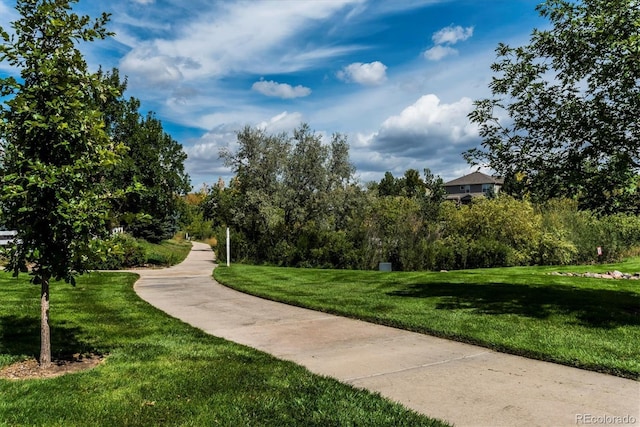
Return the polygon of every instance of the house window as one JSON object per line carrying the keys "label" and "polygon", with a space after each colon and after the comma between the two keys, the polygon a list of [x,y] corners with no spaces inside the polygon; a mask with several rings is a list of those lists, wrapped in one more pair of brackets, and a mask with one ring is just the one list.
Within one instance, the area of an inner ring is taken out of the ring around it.
{"label": "house window", "polygon": [[461,185],[460,188],[460,190],[465,192],[466,193],[470,193],[470,185]]}
{"label": "house window", "polygon": [[488,192],[493,190],[493,184],[482,184],[482,192],[486,194]]}

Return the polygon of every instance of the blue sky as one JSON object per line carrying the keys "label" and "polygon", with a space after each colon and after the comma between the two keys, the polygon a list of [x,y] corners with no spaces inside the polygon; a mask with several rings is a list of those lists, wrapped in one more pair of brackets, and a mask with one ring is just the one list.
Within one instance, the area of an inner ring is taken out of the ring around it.
{"label": "blue sky", "polygon": [[[348,135],[351,159],[361,182],[380,179],[386,170],[401,176],[408,168],[428,169],[448,180],[472,171],[460,153],[481,143],[476,128],[466,119],[474,100],[489,96],[490,68],[497,44],[526,45],[532,30],[548,25],[534,9],[541,0],[270,0],[244,1],[228,0],[112,0],[105,2],[81,0],[74,10],[95,16],[104,11],[113,14],[108,28],[117,34],[110,40],[97,42],[82,48],[91,69],[116,67],[130,80],[127,95],[142,100],[141,112],[154,111],[168,133],[181,143],[189,156],[186,165],[195,187],[231,176],[217,156],[221,147],[235,147],[235,131],[246,125],[258,126],[275,133],[291,130],[304,121],[323,136],[338,132]],[[0,26],[8,30],[10,21],[16,18],[13,0],[0,0]],[[15,73],[0,63],[0,74]]]}

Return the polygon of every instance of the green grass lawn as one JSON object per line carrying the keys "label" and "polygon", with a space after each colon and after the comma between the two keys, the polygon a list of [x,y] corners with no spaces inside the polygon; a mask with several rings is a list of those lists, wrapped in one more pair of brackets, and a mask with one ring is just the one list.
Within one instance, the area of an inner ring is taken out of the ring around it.
{"label": "green grass lawn", "polygon": [[227,286],[252,294],[308,308],[480,345],[501,351],[636,379],[640,378],[640,281],[596,279],[548,275],[551,271],[600,272],[615,269],[625,272],[640,272],[640,257],[620,264],[570,267],[529,267],[485,269],[445,272],[391,272],[279,268],[236,264],[229,267],[218,267],[214,273],[216,279]]}
{"label": "green grass lawn", "polygon": [[191,249],[191,242],[187,241],[167,240],[157,244],[150,243],[144,240],[138,240],[139,244],[145,249],[148,264],[163,266],[169,266],[178,264],[184,260],[188,255]]}
{"label": "green grass lawn", "polygon": [[[44,380],[0,381],[0,426],[148,426],[167,425],[212,426],[279,426],[418,425],[437,426],[446,424],[426,418],[375,395],[311,373],[298,365],[276,359],[268,355],[206,334],[164,314],[138,298],[132,290],[136,275],[124,273],[94,273],[79,278],[76,288],[60,283],[53,284],[51,299],[52,348],[55,356],[80,352],[109,354],[106,361],[92,370]],[[27,284],[27,276],[14,280],[8,273],[0,272],[0,367],[39,354],[39,287]]]}

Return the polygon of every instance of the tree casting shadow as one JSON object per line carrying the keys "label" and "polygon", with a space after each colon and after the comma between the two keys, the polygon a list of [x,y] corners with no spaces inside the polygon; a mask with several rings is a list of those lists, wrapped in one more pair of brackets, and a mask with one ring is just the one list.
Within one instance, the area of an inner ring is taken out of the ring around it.
{"label": "tree casting shadow", "polygon": [[627,325],[640,325],[640,295],[631,292],[600,289],[579,289],[567,286],[548,285],[542,286],[516,285],[501,283],[416,283],[403,290],[388,293],[389,296],[419,298],[441,298],[440,302],[436,305],[436,309],[449,310],[465,309],[488,315],[512,314],[535,318],[543,319],[555,314],[572,315],[576,317],[581,325],[596,328],[611,328]]}
{"label": "tree casting shadow", "polygon": [[[0,316],[0,353],[16,356],[26,355],[30,357],[39,358],[40,352],[40,319],[35,317],[10,315],[11,316]],[[52,357],[59,359],[66,359],[77,353],[82,354],[92,352],[92,348],[78,337],[82,335],[82,330],[76,326],[70,327],[63,323],[53,323],[51,329]]]}

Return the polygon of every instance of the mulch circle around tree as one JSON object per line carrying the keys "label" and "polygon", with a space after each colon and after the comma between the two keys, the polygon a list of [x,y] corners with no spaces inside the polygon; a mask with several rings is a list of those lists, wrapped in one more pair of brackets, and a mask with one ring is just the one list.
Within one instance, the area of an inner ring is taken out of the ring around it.
{"label": "mulch circle around tree", "polygon": [[0,379],[18,380],[54,378],[65,374],[78,372],[90,369],[100,364],[105,360],[105,356],[94,354],[83,355],[79,354],[75,354],[72,356],[53,360],[51,366],[47,368],[41,368],[37,360],[33,358],[22,361],[6,366],[0,370]]}

